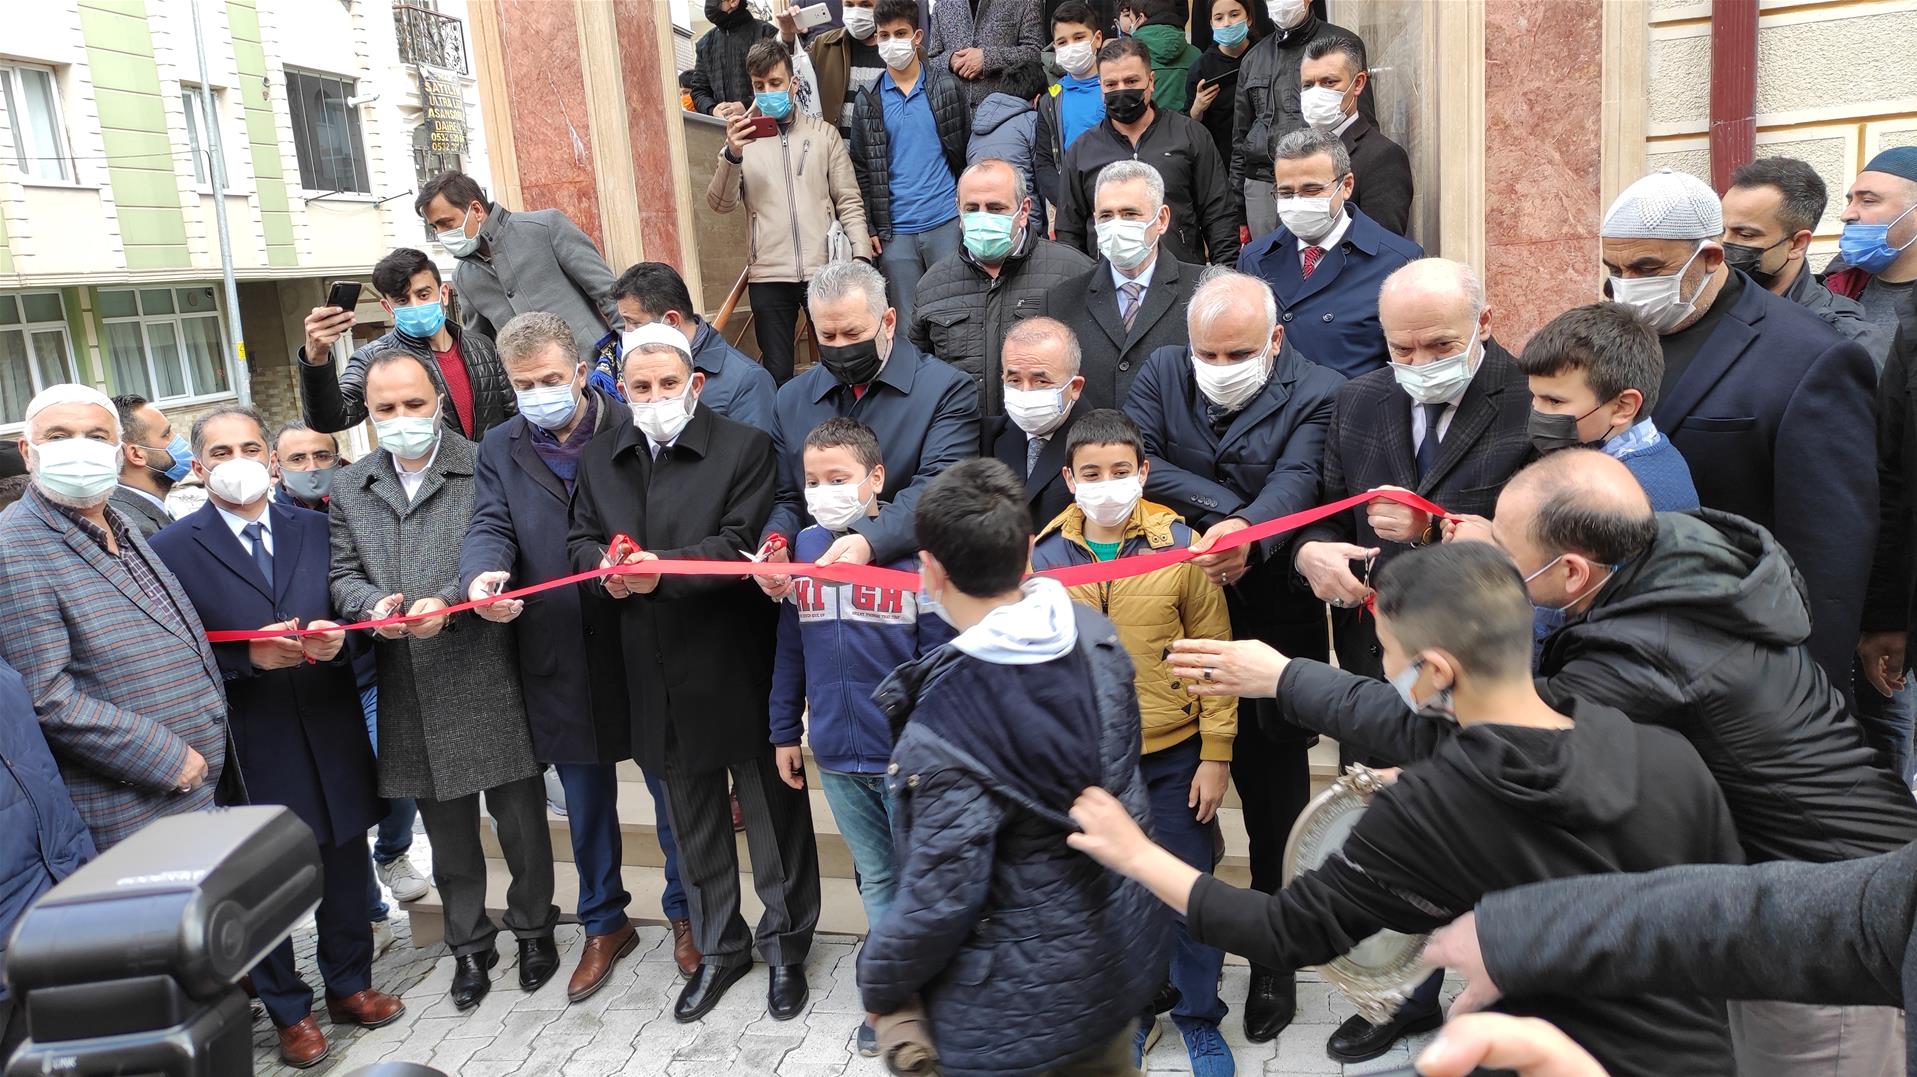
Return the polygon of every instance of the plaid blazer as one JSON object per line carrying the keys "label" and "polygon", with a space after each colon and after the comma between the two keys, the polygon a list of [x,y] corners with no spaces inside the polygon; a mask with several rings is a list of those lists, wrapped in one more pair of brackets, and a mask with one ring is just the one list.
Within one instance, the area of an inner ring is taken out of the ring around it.
{"label": "plaid blazer", "polygon": [[[160,816],[212,807],[225,758],[227,704],[221,677],[199,619],[176,578],[146,544],[131,520],[126,521],[133,549],[122,554],[142,556],[175,598],[184,620],[174,620],[170,611],[152,609],[132,577],[66,515],[32,489],[0,518],[0,655],[22,675],[72,798],[102,852]],[[190,748],[199,752],[208,765],[207,780],[190,794],[175,791]]]}

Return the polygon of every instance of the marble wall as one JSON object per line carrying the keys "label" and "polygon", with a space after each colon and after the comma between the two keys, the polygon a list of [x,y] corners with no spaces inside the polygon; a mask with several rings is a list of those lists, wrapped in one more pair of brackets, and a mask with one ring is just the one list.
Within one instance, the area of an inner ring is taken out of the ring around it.
{"label": "marble wall", "polygon": [[694,194],[682,183],[675,183],[668,125],[681,123],[677,97],[668,100],[660,46],[661,35],[671,37],[672,29],[665,6],[652,0],[613,0],[618,29],[618,48],[626,94],[626,122],[629,127],[634,190],[607,196],[634,198],[645,259],[668,262],[684,273],[686,269],[681,253],[679,199]]}
{"label": "marble wall", "polygon": [[1413,168],[1414,194],[1409,232],[1412,238],[1434,251],[1438,232],[1437,197],[1440,187],[1435,150],[1436,102],[1429,89],[1432,76],[1427,5],[1406,0],[1331,0],[1328,9],[1330,21],[1356,33],[1365,44],[1379,129],[1406,149]]}
{"label": "marble wall", "polygon": [[504,73],[522,204],[514,209],[560,209],[604,248],[575,4],[550,0],[497,0]]}

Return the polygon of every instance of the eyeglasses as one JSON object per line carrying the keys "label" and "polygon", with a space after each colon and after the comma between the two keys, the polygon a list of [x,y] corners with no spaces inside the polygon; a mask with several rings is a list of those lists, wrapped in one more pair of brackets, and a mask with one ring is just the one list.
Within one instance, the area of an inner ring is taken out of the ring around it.
{"label": "eyeglasses", "polygon": [[326,468],[332,466],[338,462],[338,457],[335,453],[323,451],[311,453],[300,453],[289,456],[284,460],[287,465],[303,465],[310,462],[317,468]]}
{"label": "eyeglasses", "polygon": [[1274,196],[1280,198],[1302,197],[1311,198],[1322,197],[1337,191],[1344,177],[1340,176],[1329,184],[1312,183],[1296,188],[1281,186],[1274,188]]}

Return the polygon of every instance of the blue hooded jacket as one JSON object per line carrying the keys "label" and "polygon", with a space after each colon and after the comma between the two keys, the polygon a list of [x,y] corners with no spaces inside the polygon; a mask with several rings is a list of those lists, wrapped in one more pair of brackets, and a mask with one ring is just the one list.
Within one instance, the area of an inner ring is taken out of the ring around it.
{"label": "blue hooded jacket", "polygon": [[[0,661],[0,967],[4,966],[5,946],[18,919],[34,901],[97,854],[88,829],[71,800],[51,750],[45,740],[30,696],[19,673]],[[0,979],[0,1000],[7,998],[5,982]]]}

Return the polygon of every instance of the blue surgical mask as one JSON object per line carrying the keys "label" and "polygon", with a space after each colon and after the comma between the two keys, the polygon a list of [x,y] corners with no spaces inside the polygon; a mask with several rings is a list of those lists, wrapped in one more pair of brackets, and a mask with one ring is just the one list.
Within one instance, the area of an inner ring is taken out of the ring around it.
{"label": "blue surgical mask", "polygon": [[445,324],[444,308],[440,301],[435,302],[393,307],[396,330],[408,336],[422,340],[431,339]]}
{"label": "blue surgical mask", "polygon": [[1917,240],[1917,236],[1901,245],[1893,247],[1888,243],[1888,234],[1891,228],[1917,209],[1916,203],[1887,224],[1845,223],[1839,239],[1839,252],[1845,263],[1874,275],[1889,267],[1905,249]]}
{"label": "blue surgical mask", "polygon": [[1212,38],[1215,44],[1224,47],[1234,47],[1246,40],[1249,32],[1249,22],[1238,22],[1219,27],[1213,27]]}
{"label": "blue surgical mask", "polygon": [[776,92],[756,92],[754,96],[755,103],[760,114],[778,120],[784,120],[792,111],[792,99],[789,91],[778,91]]}
{"label": "blue surgical mask", "polygon": [[146,465],[150,470],[165,475],[171,482],[180,482],[191,472],[192,452],[190,444],[185,437],[176,433],[164,448],[142,446],[147,458]]}
{"label": "blue surgical mask", "polygon": [[579,400],[574,391],[575,385],[569,382],[561,385],[537,387],[529,390],[516,391],[518,410],[530,423],[549,431],[555,431],[564,427],[578,410]]}
{"label": "blue surgical mask", "polygon": [[1407,708],[1424,717],[1439,718],[1456,723],[1456,717],[1451,702],[1451,688],[1441,689],[1431,700],[1421,703],[1414,698],[1413,689],[1424,664],[1423,659],[1415,659],[1396,675],[1389,678]]}

